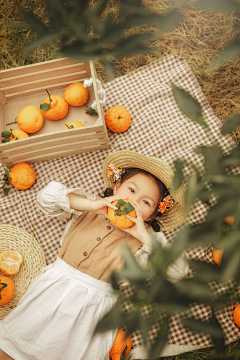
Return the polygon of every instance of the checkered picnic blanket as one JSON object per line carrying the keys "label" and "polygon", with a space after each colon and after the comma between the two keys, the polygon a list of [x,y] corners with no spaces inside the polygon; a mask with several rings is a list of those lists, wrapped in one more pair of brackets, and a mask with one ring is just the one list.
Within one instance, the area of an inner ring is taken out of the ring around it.
{"label": "checkered picnic blanket", "polygon": [[[224,153],[228,153],[233,146],[233,141],[229,135],[223,137],[220,133],[221,122],[214,114],[199,85],[193,73],[184,59],[174,55],[170,55],[105,84],[107,99],[104,110],[116,105],[121,105],[128,109],[132,117],[131,127],[125,133],[114,133],[108,130],[110,149],[84,153],[33,164],[36,175],[36,182],[30,189],[23,191],[12,189],[7,197],[1,197],[0,205],[1,211],[0,218],[2,223],[8,223],[22,228],[31,233],[34,225],[35,236],[43,248],[48,264],[55,260],[60,246],[59,241],[65,226],[60,220],[49,218],[39,211],[36,206],[36,193],[52,180],[59,181],[71,188],[76,187],[83,187],[87,193],[99,195],[103,194],[102,163],[107,155],[117,150],[128,149],[150,156],[161,158],[171,165],[177,156],[183,158],[202,169],[203,161],[201,155],[193,153],[193,149],[198,146],[209,145],[214,142],[220,146]],[[183,328],[180,321],[182,315],[177,315],[171,318],[168,343],[163,354],[172,355],[194,349],[208,347],[213,345],[209,336],[192,332]],[[205,130],[185,117],[180,111],[173,97],[171,83],[190,92],[199,102],[202,106],[204,115],[211,131],[211,140],[206,135]],[[240,330],[232,320],[233,306],[228,306],[217,315],[226,335],[226,345],[239,338]],[[188,219],[192,225],[204,221],[207,209],[202,203],[197,202]],[[212,262],[212,248],[200,248],[189,251],[189,257]],[[209,307],[193,304],[189,310],[195,318],[206,319],[210,316]],[[132,336],[133,350],[136,350],[137,358],[145,358],[140,350],[143,344],[140,332],[136,331]],[[158,330],[157,326],[149,333],[149,342],[154,340]],[[164,232],[169,242],[177,230]],[[1,164],[1,179],[4,169]]]}

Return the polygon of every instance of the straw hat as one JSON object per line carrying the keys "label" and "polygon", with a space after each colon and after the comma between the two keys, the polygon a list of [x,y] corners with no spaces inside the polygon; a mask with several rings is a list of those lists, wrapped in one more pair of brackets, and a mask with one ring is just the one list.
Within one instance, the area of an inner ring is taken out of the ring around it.
{"label": "straw hat", "polygon": [[[173,169],[165,162],[157,158],[153,157],[149,157],[133,151],[129,150],[120,150],[109,155],[105,158],[103,165],[103,176],[105,189],[108,188],[114,188],[115,183],[113,181],[112,177],[107,177],[108,171],[108,167],[111,163],[118,168],[139,168],[145,170],[154,175],[164,183],[167,189],[169,189],[172,195],[172,183],[174,175]],[[162,231],[171,230],[181,225],[184,221],[186,217],[184,210],[184,195],[185,187],[182,185],[174,196],[175,204],[172,208],[156,217]]]}
{"label": "straw hat", "polygon": [[[22,229],[18,227],[8,224],[0,224],[0,253],[6,250],[15,250],[20,252],[23,258],[23,262],[18,273],[10,277],[14,283],[15,287],[15,293],[13,297],[9,303],[0,306],[0,320],[2,320],[17,304],[23,295],[24,295],[33,279],[37,276],[46,265],[44,253],[40,245],[33,235]],[[6,276],[0,272],[0,276]]]}

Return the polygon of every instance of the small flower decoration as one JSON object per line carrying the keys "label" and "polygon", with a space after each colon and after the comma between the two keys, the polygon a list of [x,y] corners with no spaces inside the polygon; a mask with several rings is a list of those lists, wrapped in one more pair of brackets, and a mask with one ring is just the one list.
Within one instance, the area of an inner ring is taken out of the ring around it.
{"label": "small flower decoration", "polygon": [[160,202],[158,211],[162,214],[166,211],[170,210],[175,204],[178,204],[174,202],[176,201],[172,198],[172,197],[169,191],[169,189],[165,194],[165,195],[162,201]]}
{"label": "small flower decoration", "polygon": [[108,167],[108,172],[107,177],[112,177],[112,181],[115,183],[116,181],[121,179],[121,174],[125,172],[125,170],[121,168],[117,168],[112,164],[111,163]]}

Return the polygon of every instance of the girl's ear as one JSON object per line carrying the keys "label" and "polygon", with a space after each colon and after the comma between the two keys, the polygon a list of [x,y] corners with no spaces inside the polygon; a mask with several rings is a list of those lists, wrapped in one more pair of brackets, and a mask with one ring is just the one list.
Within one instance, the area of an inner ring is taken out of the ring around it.
{"label": "girl's ear", "polygon": [[114,187],[113,191],[113,195],[115,195],[116,191],[117,191],[121,184],[119,180],[117,180]]}

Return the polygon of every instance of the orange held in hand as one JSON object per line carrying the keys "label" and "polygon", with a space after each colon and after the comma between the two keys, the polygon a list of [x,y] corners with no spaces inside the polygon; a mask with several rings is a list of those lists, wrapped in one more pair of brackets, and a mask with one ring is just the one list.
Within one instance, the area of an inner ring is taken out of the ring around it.
{"label": "orange held in hand", "polygon": [[121,106],[115,106],[109,109],[108,109],[105,115],[105,119],[107,127],[112,131],[115,132],[123,132],[127,130],[130,126],[131,122],[131,116],[127,109]]}
{"label": "orange held in hand", "polygon": [[68,113],[68,105],[67,103],[62,96],[56,95],[50,95],[47,89],[46,90],[49,96],[45,99],[43,104],[40,105],[40,108],[43,112],[45,117],[50,120],[59,120],[65,118]]}
{"label": "orange held in hand", "polygon": [[12,168],[9,174],[9,179],[11,184],[16,188],[20,190],[24,190],[30,188],[33,184],[34,183],[36,178],[34,170],[28,163],[24,162],[20,162],[20,163],[15,164]]}
{"label": "orange held in hand", "polygon": [[124,339],[126,334],[124,330],[119,329],[116,336],[112,347],[109,353],[109,358],[112,360],[121,360],[122,358],[121,356],[124,351],[126,346],[127,346],[127,350],[123,359],[128,355],[131,349],[132,345],[132,343],[130,337],[128,337],[125,339]]}
{"label": "orange held in hand", "polygon": [[239,328],[240,328],[240,304],[238,304],[234,310],[233,315],[233,317],[234,321]]}
{"label": "orange held in hand", "polygon": [[70,85],[65,89],[64,96],[65,99],[68,104],[74,106],[83,106],[88,101],[89,93],[88,88],[85,88],[81,82],[76,82]]}
{"label": "orange held in hand", "polygon": [[223,254],[223,250],[215,248],[213,252],[213,259],[216,264],[219,265],[221,264],[221,262]]}
{"label": "orange held in hand", "polygon": [[118,207],[118,210],[115,210],[109,207],[108,210],[108,217],[112,224],[116,226],[121,229],[125,229],[130,227],[134,225],[134,222],[126,217],[126,215],[128,215],[136,218],[137,217],[135,209],[129,199],[125,199],[125,200],[120,199],[120,200],[113,201],[112,204],[117,207]]}
{"label": "orange held in hand", "polygon": [[0,270],[6,275],[12,276],[18,273],[21,265],[23,261],[23,257],[22,256],[18,251],[14,250],[7,250],[0,254]]}
{"label": "orange held in hand", "polygon": [[44,123],[44,118],[42,113],[40,109],[33,105],[26,105],[20,112],[17,117],[17,122],[19,127],[28,134],[37,132],[41,129]]}
{"label": "orange held in hand", "polygon": [[15,286],[12,280],[9,278],[5,276],[0,276],[0,305],[4,305],[8,303],[13,297],[15,292]]}

